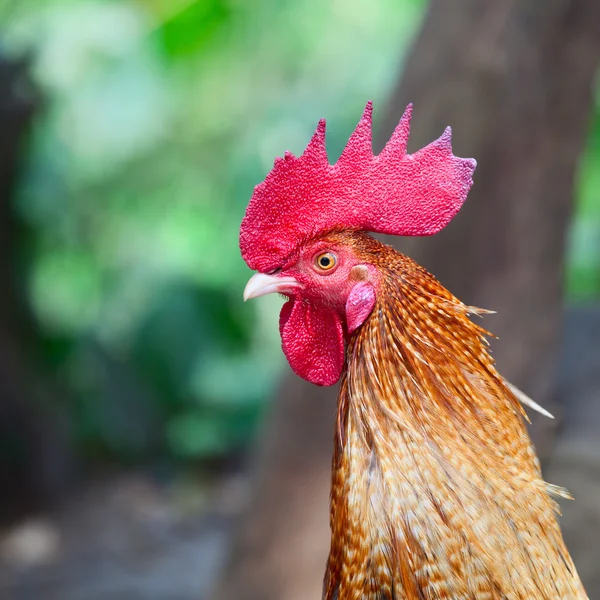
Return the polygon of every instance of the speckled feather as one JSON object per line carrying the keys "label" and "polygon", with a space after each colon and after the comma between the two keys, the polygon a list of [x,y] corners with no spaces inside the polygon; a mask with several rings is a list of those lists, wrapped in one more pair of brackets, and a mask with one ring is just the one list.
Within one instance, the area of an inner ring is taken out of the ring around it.
{"label": "speckled feather", "polygon": [[476,310],[464,305],[410,259],[362,233],[335,234],[338,243],[350,243],[365,263],[375,265],[382,274],[377,303],[369,319],[349,338],[346,369],[341,382],[331,496],[331,549],[324,586],[325,600],[583,600],[587,597],[562,538],[557,519],[557,506],[550,494],[568,495],[562,490],[542,481],[539,463],[527,433],[521,405],[495,369],[485,341],[486,332],[468,318]]}

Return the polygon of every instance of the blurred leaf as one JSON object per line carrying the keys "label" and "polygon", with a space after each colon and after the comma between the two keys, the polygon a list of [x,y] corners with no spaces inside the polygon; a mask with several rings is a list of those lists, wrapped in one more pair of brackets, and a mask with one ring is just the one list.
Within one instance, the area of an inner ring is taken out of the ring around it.
{"label": "blurred leaf", "polygon": [[228,5],[229,3],[222,0],[192,0],[186,5],[180,6],[178,11],[165,21],[158,31],[167,52],[173,56],[190,54],[200,51],[209,43],[217,31],[225,25],[231,16],[231,11]]}
{"label": "blurred leaf", "polygon": [[588,302],[600,298],[600,86],[597,92],[597,99],[591,121],[591,129],[586,151],[580,161],[576,186],[576,204],[575,213],[571,225],[566,258],[567,267],[566,276],[566,284],[568,299],[573,302]]}
{"label": "blurred leaf", "polygon": [[78,252],[56,251],[42,256],[35,267],[31,284],[31,295],[33,306],[44,326],[51,330],[73,333],[89,328],[97,318],[102,297],[102,277],[91,256]]}
{"label": "blurred leaf", "polygon": [[219,415],[210,416],[200,413],[185,413],[171,420],[168,425],[167,436],[169,446],[175,455],[184,458],[217,456],[226,452],[231,446],[231,440],[228,434],[227,425]]}

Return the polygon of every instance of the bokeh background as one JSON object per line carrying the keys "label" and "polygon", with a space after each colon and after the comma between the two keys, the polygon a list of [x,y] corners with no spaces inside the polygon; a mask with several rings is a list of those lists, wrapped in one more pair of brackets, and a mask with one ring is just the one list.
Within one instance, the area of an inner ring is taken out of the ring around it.
{"label": "bokeh background", "polygon": [[[243,304],[240,297],[249,274],[237,247],[238,226],[251,193],[283,150],[302,152],[319,118],[327,117],[330,161],[337,159],[367,100],[375,100],[375,121],[402,111],[392,103],[406,59],[429,8],[426,0],[0,0],[0,197],[0,272],[3,278],[0,305],[0,597],[18,599],[205,598],[225,565],[230,552],[253,493],[253,469],[269,469],[250,448],[270,431],[264,417],[288,370],[278,345],[278,298]],[[573,207],[561,269],[569,351],[562,351],[566,382],[583,386],[578,352],[592,358],[600,352],[600,94],[590,107],[584,150],[577,157]],[[600,405],[597,377],[585,388],[589,402]],[[591,443],[582,452],[596,458],[597,447]],[[558,410],[568,420],[569,402]],[[476,152],[463,143],[460,155]],[[540,209],[539,221],[554,217]],[[600,565],[600,550],[589,559]],[[600,486],[597,472],[589,477]]]}

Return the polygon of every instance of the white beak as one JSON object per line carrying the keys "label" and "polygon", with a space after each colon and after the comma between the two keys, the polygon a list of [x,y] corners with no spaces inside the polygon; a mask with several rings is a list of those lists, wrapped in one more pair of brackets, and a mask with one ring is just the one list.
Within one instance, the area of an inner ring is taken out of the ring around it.
{"label": "white beak", "polygon": [[291,293],[294,288],[298,288],[303,286],[297,280],[289,276],[270,275],[261,273],[256,273],[251,277],[246,286],[243,295],[244,301],[254,298],[272,293]]}

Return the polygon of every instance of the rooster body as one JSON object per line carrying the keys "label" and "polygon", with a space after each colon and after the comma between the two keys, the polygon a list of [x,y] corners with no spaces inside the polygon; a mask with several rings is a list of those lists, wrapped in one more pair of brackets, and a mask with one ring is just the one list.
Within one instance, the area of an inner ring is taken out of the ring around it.
{"label": "rooster body", "polygon": [[[435,233],[453,217],[467,195],[475,162],[451,155],[448,134],[413,156],[405,153],[408,124],[406,114],[385,151],[373,160],[370,155],[370,105],[338,163],[326,170],[319,145],[324,135],[324,123],[301,158],[286,155],[256,191],[242,226],[241,251],[250,266],[259,270],[246,287],[246,298],[279,291],[290,299],[283,305],[280,322],[283,349],[294,371],[319,385],[330,385],[341,379],[334,450],[330,518],[332,535],[322,597],[328,600],[583,600],[587,597],[561,536],[553,494],[569,497],[563,489],[545,483],[524,423],[526,416],[513,389],[496,371],[485,341],[486,332],[468,317],[483,312],[463,304],[414,261],[372,238],[363,230],[420,235]],[[290,209],[295,218],[287,234],[279,238],[273,233],[286,217],[280,205],[293,197]],[[367,204],[355,189],[370,191],[372,202]],[[334,207],[327,214],[327,203],[319,204],[324,195]],[[314,182],[306,183],[307,174],[319,173]],[[387,202],[388,187],[397,204]]]}

